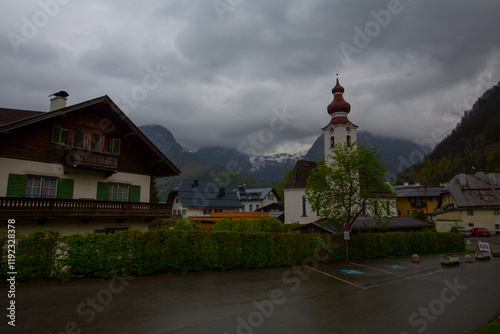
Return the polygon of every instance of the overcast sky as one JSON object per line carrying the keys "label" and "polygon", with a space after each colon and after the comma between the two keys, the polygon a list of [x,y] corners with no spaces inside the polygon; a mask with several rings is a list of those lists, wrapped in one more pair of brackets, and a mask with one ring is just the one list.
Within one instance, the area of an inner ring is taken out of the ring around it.
{"label": "overcast sky", "polygon": [[363,130],[379,135],[424,142],[430,145],[437,142],[454,127],[459,118],[485,90],[500,80],[500,1],[348,0],[341,1],[315,0],[208,0],[84,1],[52,0],[30,1],[2,0],[0,14],[0,107],[48,111],[50,94],[62,90],[69,92],[68,105],[74,104],[104,95],[110,96],[137,125],[160,124],[169,129],[183,146],[191,150],[206,146],[229,146],[262,153],[281,152],[294,153],[308,149],[331,118],[325,110],[332,99],[331,90],[335,83],[335,66],[339,65],[339,79],[346,90],[344,97],[352,106],[349,118]]}

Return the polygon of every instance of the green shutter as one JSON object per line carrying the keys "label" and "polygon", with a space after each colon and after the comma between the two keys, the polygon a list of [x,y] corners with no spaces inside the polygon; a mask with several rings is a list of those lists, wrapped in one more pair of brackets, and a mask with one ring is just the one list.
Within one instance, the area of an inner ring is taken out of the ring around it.
{"label": "green shutter", "polygon": [[130,185],[130,197],[129,195],[130,202],[140,202],[140,191],[141,187],[138,185]]}
{"label": "green shutter", "polygon": [[96,199],[99,200],[108,200],[109,196],[109,184],[107,183],[102,182],[98,182],[97,189],[97,194]]}
{"label": "green shutter", "polygon": [[26,192],[27,176],[28,175],[13,174],[9,174],[8,179],[7,192],[6,196],[9,197],[24,197]]}
{"label": "green shutter", "polygon": [[74,181],[73,179],[59,179],[58,184],[58,192],[57,196],[58,198],[67,199],[73,199],[73,195]]}
{"label": "green shutter", "polygon": [[52,131],[52,135],[51,142],[54,143],[59,144],[61,141],[61,127],[59,126],[53,126]]}
{"label": "green shutter", "polygon": [[114,138],[112,142],[112,153],[116,155],[119,155],[121,150],[121,140],[119,139]]}

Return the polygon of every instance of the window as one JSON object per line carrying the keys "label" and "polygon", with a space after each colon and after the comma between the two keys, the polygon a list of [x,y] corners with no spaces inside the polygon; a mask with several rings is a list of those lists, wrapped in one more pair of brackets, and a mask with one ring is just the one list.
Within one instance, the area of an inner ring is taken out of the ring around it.
{"label": "window", "polygon": [[182,211],[182,215],[186,215],[187,212],[186,209],[183,209]]}
{"label": "window", "polygon": [[52,133],[52,137],[51,139],[52,143],[63,145],[69,145],[69,130],[63,128],[59,126],[53,126]]}
{"label": "window", "polygon": [[274,201],[274,195],[272,194],[271,193],[268,197],[268,199],[272,201],[273,199]]}
{"label": "window", "polygon": [[85,136],[83,132],[79,131],[73,131],[73,147],[78,148],[85,149],[86,145],[85,144]]}
{"label": "window", "polygon": [[259,208],[259,205],[256,205],[256,210],[260,209]]}
{"label": "window", "polygon": [[346,140],[347,138],[347,146],[350,147],[351,145],[351,136],[349,135],[348,134]]}
{"label": "window", "polygon": [[176,198],[176,203],[179,203],[180,201],[180,199],[178,198]]}
{"label": "window", "polygon": [[500,224],[495,224],[495,229],[500,229]]}
{"label": "window", "polygon": [[330,138],[330,148],[334,147],[335,145],[335,139],[332,135]]}
{"label": "window", "polygon": [[251,203],[249,206],[249,212],[252,212],[253,210],[253,206]]}
{"label": "window", "polygon": [[129,199],[129,185],[125,184],[109,183],[109,195],[108,199],[111,201],[128,201]]}
{"label": "window", "polygon": [[391,207],[390,202],[386,202],[386,215],[389,216],[391,215]]}
{"label": "window", "polygon": [[306,197],[304,196],[302,196],[302,204],[301,202],[302,206],[302,215],[303,217],[307,217],[307,206]]}
{"label": "window", "polygon": [[93,134],[91,135],[90,136],[90,150],[97,152],[100,152],[101,150],[100,143],[101,145],[101,137],[97,135]]}
{"label": "window", "polygon": [[46,177],[32,176],[28,176],[26,186],[26,190],[25,197],[32,197],[53,198],[57,198],[57,178]]}
{"label": "window", "polygon": [[473,216],[474,215],[474,211],[472,210],[467,210],[467,215],[469,216]]}
{"label": "window", "polygon": [[103,147],[102,152],[107,153],[111,153],[112,147],[112,138],[106,137],[104,137],[103,140]]}
{"label": "window", "polygon": [[470,227],[474,227],[474,223],[469,223],[468,226]]}
{"label": "window", "polygon": [[498,215],[496,216],[500,215],[500,209],[494,209],[494,215]]}

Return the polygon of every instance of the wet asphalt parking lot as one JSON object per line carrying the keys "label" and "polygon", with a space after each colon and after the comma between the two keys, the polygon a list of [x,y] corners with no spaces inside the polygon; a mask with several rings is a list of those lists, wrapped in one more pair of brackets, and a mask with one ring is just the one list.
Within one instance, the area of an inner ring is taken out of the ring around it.
{"label": "wet asphalt parking lot", "polygon": [[[460,254],[460,266],[452,267],[441,267],[440,256],[423,256],[420,263],[412,263],[411,258],[385,259],[242,271],[200,273],[170,276],[126,277],[110,280],[96,280],[76,281],[66,284],[19,285],[16,294],[16,327],[8,326],[5,314],[0,325],[0,333],[249,333],[473,333],[500,313],[500,258],[464,264],[464,254]],[[500,238],[494,237],[484,240],[490,242],[492,249],[500,249]],[[2,310],[6,309],[6,297],[2,297]],[[7,295],[7,288],[3,285],[0,294]],[[472,238],[473,243],[480,239]]]}

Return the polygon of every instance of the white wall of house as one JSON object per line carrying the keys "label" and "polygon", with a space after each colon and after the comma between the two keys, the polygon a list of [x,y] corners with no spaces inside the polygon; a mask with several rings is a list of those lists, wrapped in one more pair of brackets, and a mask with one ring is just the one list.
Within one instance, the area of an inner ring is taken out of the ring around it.
{"label": "white wall of house", "polygon": [[119,223],[112,219],[107,220],[105,219],[100,219],[92,220],[87,223],[82,223],[80,219],[64,218],[51,220],[46,223],[41,224],[35,219],[26,219],[24,218],[19,220],[20,224],[16,224],[16,232],[29,233],[38,228],[49,229],[61,232],[62,235],[70,235],[74,233],[93,232],[97,230],[110,229],[120,229],[125,228],[131,230],[137,230],[148,231],[148,224],[142,220],[128,220]]}
{"label": "white wall of house", "polygon": [[321,218],[315,210],[313,211],[310,204],[306,198],[306,211],[304,216],[303,207],[303,199],[306,195],[305,192],[306,188],[296,188],[292,189],[284,189],[285,205],[285,224],[298,223],[305,224],[313,222]]}
{"label": "white wall of house", "polygon": [[128,184],[141,186],[140,199],[141,202],[149,202],[150,190],[150,176],[137,174],[118,172],[105,179],[103,172],[76,169],[65,175],[63,167],[60,163],[48,163],[16,159],[4,158],[0,158],[0,197],[6,197],[9,174],[19,174],[74,179],[73,199],[96,199],[97,191],[97,182],[108,182]]}

